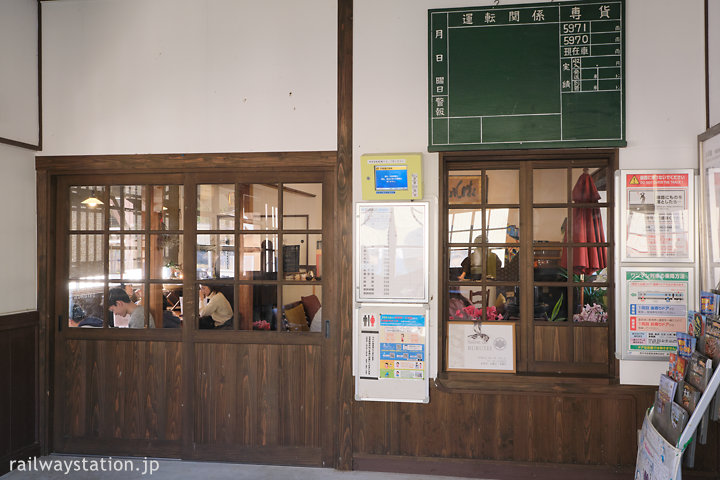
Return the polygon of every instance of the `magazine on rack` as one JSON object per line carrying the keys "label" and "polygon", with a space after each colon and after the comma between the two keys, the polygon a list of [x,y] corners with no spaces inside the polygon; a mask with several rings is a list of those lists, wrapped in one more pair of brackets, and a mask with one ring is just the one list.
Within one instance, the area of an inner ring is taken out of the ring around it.
{"label": "magazine on rack", "polygon": [[678,348],[677,352],[679,356],[687,360],[690,360],[692,353],[696,348],[696,344],[697,340],[694,336],[684,332],[677,332],[676,335],[677,340]]}
{"label": "magazine on rack", "polygon": [[699,390],[704,391],[712,374],[712,360],[698,351],[694,351],[688,364],[686,377],[685,380]]}
{"label": "magazine on rack", "polygon": [[670,431],[671,413],[671,406],[677,387],[677,383],[666,374],[662,374],[660,377],[659,385],[655,400],[653,412],[652,422],[658,431],[665,437]]}
{"label": "magazine on rack", "polygon": [[706,291],[702,291],[700,297],[700,303],[701,307],[700,312],[704,314],[709,314],[716,315],[719,313],[718,309],[720,306],[720,295],[710,292]]}
{"label": "magazine on rack", "polygon": [[677,443],[689,419],[689,414],[682,406],[675,402],[672,402],[670,412],[670,423],[668,432],[666,438],[672,445],[677,447]]}
{"label": "magazine on rack", "polygon": [[669,357],[669,361],[668,376],[677,382],[680,382],[684,380],[686,374],[687,364],[687,360],[681,357],[676,353],[671,353]]}

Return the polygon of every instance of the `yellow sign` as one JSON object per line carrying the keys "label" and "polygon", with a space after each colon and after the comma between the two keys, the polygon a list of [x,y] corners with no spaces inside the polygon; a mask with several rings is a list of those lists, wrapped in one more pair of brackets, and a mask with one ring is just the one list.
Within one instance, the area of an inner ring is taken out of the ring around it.
{"label": "yellow sign", "polygon": [[633,176],[630,181],[629,184],[632,185],[639,185],[639,182],[636,176]]}
{"label": "yellow sign", "polygon": [[409,200],[422,199],[422,155],[418,153],[410,154],[367,154],[361,156],[362,196],[363,200]]}

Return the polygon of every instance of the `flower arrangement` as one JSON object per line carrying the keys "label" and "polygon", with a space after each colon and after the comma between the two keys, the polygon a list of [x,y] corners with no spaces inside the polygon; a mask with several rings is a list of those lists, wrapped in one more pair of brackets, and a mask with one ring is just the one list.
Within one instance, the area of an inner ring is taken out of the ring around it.
{"label": "flower arrangement", "polygon": [[[469,305],[461,309],[456,310],[455,314],[450,316],[449,320],[468,320],[475,321],[482,320],[483,310],[482,308],[478,308],[473,305]],[[502,321],[503,316],[497,312],[497,308],[494,306],[487,307],[487,321]]]}
{"label": "flower arrangement", "polygon": [[256,330],[270,330],[271,326],[270,323],[265,320],[259,320],[261,321],[257,321],[253,322],[253,328]]}
{"label": "flower arrangement", "polygon": [[582,310],[579,314],[573,314],[573,322],[582,322],[603,323],[607,322],[608,314],[604,311],[602,306],[597,304],[593,303],[593,305],[585,304]]}

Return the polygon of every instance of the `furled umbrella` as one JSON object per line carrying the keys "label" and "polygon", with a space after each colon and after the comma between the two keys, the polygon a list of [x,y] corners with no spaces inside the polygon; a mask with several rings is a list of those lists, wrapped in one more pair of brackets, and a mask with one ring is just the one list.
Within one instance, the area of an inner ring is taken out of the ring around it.
{"label": "furled umbrella", "polygon": [[[572,208],[572,242],[584,244],[589,243],[605,243],[605,236],[600,209],[596,207]],[[603,246],[575,246],[572,248],[573,254],[573,273],[591,275],[607,267],[607,248]],[[600,196],[593,180],[586,168],[574,186],[572,192],[572,201],[577,204],[583,204],[598,203]],[[567,258],[566,249],[562,249],[561,266],[567,269]]]}

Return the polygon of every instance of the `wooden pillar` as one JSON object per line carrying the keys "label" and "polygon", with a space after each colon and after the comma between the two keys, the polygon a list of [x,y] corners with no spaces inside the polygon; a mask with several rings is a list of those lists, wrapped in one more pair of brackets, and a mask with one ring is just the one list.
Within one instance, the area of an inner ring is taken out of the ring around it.
{"label": "wooden pillar", "polygon": [[353,382],[352,369],[352,246],[352,97],[353,51],[353,0],[338,0],[338,79],[337,110],[338,156],[336,190],[337,234],[336,251],[339,268],[338,312],[337,328],[330,333],[338,343],[338,368],[337,372],[339,404],[336,468],[342,470],[351,470],[353,461],[352,424]]}

